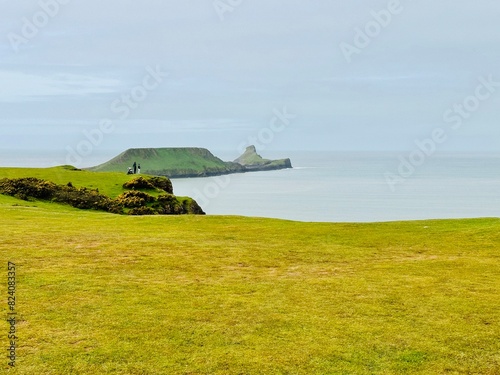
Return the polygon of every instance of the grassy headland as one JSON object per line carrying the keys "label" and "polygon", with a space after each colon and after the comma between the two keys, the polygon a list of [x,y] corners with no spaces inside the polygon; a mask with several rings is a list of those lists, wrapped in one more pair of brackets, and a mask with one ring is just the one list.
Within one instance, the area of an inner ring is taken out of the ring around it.
{"label": "grassy headland", "polygon": [[135,163],[141,166],[141,171],[148,174],[166,176],[171,178],[186,177],[201,177],[221,175],[254,171],[260,171],[282,169],[292,167],[290,159],[274,160],[264,159],[256,153],[255,146],[249,146],[242,156],[233,162],[229,162],[223,161],[212,154],[209,150],[201,148],[153,148],[131,149],[127,150],[109,161],[94,167],[88,168],[88,170],[98,172],[124,172]]}
{"label": "grassy headland", "polygon": [[[305,223],[267,219],[219,216],[162,216],[130,217],[77,209],[46,202],[27,202],[0,195],[0,253],[6,267],[8,260],[17,264],[18,356],[15,370],[7,370],[7,358],[0,366],[5,373],[22,374],[442,374],[500,374],[500,309],[497,298],[500,287],[500,219],[423,221],[363,224]],[[75,172],[55,168],[38,170],[0,169],[0,178],[32,176],[67,184],[70,172],[72,184],[97,188],[111,196],[121,194],[121,185],[131,176]],[[6,283],[2,283],[2,295],[7,296]],[[8,348],[5,333],[2,345]],[[5,319],[2,328],[7,334]]]}
{"label": "grassy headland", "polygon": [[130,149],[124,152],[107,162],[95,167],[89,168],[90,171],[103,172],[114,172],[121,171],[126,172],[129,167],[135,162],[141,165],[141,172],[151,174],[172,177],[195,177],[235,173],[244,171],[244,167],[236,163],[226,162],[216,157],[207,150],[200,148],[146,148],[144,149]]}

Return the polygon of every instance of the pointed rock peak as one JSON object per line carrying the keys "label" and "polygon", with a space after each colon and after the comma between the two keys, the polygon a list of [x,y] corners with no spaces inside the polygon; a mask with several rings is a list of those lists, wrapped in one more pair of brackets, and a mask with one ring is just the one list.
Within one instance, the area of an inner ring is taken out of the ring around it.
{"label": "pointed rock peak", "polygon": [[261,163],[266,160],[264,159],[258,154],[257,155],[256,149],[254,145],[252,145],[247,147],[245,151],[240,157],[233,161],[242,165],[249,165],[259,163]]}

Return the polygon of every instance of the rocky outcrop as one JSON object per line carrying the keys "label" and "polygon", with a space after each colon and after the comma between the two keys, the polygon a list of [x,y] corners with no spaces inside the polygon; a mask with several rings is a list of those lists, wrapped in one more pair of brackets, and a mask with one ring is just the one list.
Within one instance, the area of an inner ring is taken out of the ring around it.
{"label": "rocky outcrop", "polygon": [[247,171],[259,171],[276,170],[283,169],[292,168],[291,160],[289,159],[271,160],[262,158],[257,152],[255,146],[252,145],[246,148],[245,152],[238,158],[234,162],[239,164],[245,167]]}

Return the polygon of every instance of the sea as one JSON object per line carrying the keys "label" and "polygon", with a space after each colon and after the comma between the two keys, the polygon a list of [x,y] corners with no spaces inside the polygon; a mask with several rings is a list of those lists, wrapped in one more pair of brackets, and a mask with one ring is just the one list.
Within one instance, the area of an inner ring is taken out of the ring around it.
{"label": "sea", "polygon": [[[214,177],[173,179],[174,193],[180,196],[192,196],[208,215],[236,215],[273,218],[310,222],[369,222],[456,218],[500,217],[500,154],[477,154],[456,153],[433,155],[411,160],[404,153],[358,152],[277,151],[264,153],[267,158],[291,158],[293,168],[275,171],[253,172]],[[33,153],[22,157],[0,153],[0,166],[26,166],[43,167],[57,164],[55,155]],[[114,155],[95,155],[92,166],[106,161]],[[231,160],[231,154],[226,158],[215,152],[213,153],[225,160]]]}

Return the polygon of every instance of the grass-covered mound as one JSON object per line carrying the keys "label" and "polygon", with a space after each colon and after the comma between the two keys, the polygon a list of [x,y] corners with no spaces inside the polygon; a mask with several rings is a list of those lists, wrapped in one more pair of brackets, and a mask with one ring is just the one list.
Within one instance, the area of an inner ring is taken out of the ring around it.
{"label": "grass-covered mound", "polygon": [[209,150],[201,148],[146,148],[142,149],[129,149],[125,151],[109,161],[89,169],[90,171],[101,172],[108,172],[125,171],[135,163],[141,165],[141,172],[153,175],[167,176],[171,178],[178,177],[199,177],[244,172],[246,168],[236,163],[223,161],[212,154]]}
{"label": "grass-covered mound", "polygon": [[[173,196],[173,188],[170,180],[164,177],[146,177],[139,176],[123,183],[122,187],[128,190],[120,194],[114,199],[100,193],[98,188],[76,187],[70,181],[65,185],[60,185],[47,180],[34,177],[23,177],[11,179],[7,178],[0,179],[0,194],[9,195],[26,201],[35,200],[41,200],[64,204],[81,209],[93,209],[118,214],[144,215],[165,214],[205,214],[193,199],[185,197],[181,198]],[[79,171],[69,167],[63,168],[72,171]],[[152,191],[156,195],[150,195]]]}

